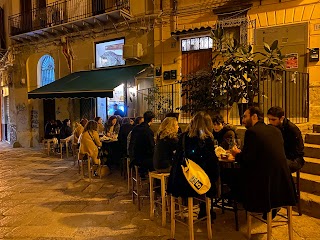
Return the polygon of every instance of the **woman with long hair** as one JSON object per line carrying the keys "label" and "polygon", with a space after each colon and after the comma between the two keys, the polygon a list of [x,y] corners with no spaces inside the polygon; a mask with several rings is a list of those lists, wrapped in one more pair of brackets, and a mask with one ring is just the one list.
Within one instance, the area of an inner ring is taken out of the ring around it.
{"label": "woman with long hair", "polygon": [[175,117],[166,117],[162,122],[158,130],[156,137],[156,143],[153,158],[153,162],[155,170],[160,173],[166,173],[170,172],[175,151],[176,151],[178,143],[178,128],[179,130],[178,122]]}
{"label": "woman with long hair", "polygon": [[95,119],[94,119],[98,124],[98,133],[101,134],[104,132],[105,128],[103,124],[102,123],[102,118],[100,117],[95,117]]}
{"label": "woman with long hair", "polygon": [[[216,195],[217,191],[215,184],[219,176],[219,162],[214,150],[213,133],[212,135],[213,127],[210,115],[204,112],[198,112],[191,121],[186,132],[180,135],[178,144],[177,153],[174,159],[168,182],[167,192],[176,197],[199,197],[199,195],[188,183],[182,171],[181,165],[185,165],[185,158],[190,159],[196,163],[205,171],[209,178],[212,186],[206,194],[207,197],[213,197]],[[205,205],[200,204],[200,212],[198,217],[205,215]]]}
{"label": "woman with long hair", "polygon": [[82,134],[81,133],[80,142],[79,157],[82,159],[84,155],[87,155],[92,158],[94,164],[98,164],[100,163],[100,159],[98,157],[98,147],[99,147],[103,146],[99,138],[99,135],[97,131],[98,125],[96,121],[90,120],[86,125]]}
{"label": "woman with long hair", "polygon": [[79,140],[80,135],[83,133],[84,129],[84,128],[88,122],[89,121],[85,118],[83,118],[82,120],[81,118],[80,124],[79,122],[73,133],[74,138],[73,139],[73,143],[77,144]]}
{"label": "woman with long hair", "polygon": [[105,130],[106,134],[108,137],[117,138],[119,133],[120,127],[120,125],[118,121],[117,116],[114,115],[109,118],[105,127]]}

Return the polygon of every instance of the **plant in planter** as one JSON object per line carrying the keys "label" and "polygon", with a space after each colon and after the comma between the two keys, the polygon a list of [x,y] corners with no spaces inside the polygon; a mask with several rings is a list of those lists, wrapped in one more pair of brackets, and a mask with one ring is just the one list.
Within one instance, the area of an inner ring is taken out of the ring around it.
{"label": "plant in planter", "polygon": [[[273,79],[277,75],[277,71],[283,69],[281,52],[278,46],[278,42],[274,41],[270,46],[265,43],[264,49],[266,53],[253,53],[252,46],[241,45],[234,39],[227,39],[223,33],[223,29],[217,28],[214,33],[213,40],[216,47],[216,51],[212,60],[212,67],[210,71],[205,71],[199,72],[193,75],[187,76],[187,81],[181,81],[182,87],[182,96],[186,97],[188,101],[179,110],[194,113],[198,111],[219,112],[225,109],[230,109],[234,103],[238,103],[244,101],[252,105],[256,96],[258,96],[259,90],[259,75],[267,76],[271,74]],[[261,67],[267,67],[272,69],[272,71],[260,71]]]}

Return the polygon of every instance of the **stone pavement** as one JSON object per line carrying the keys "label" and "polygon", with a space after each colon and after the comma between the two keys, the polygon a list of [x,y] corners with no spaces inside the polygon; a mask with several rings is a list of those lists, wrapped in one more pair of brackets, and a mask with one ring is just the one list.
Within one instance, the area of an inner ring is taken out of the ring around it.
{"label": "stone pavement", "polygon": [[[23,148],[13,149],[5,143],[0,143],[0,239],[94,239],[117,240],[167,240],[170,235],[169,223],[166,228],[161,226],[159,217],[154,221],[149,221],[149,201],[145,200],[141,212],[137,212],[137,207],[131,203],[131,197],[126,191],[126,181],[120,176],[119,172],[115,172],[106,178],[100,179],[94,179],[91,184],[86,180],[81,179],[72,160],[66,160],[55,157],[48,157],[38,150],[27,149]],[[246,226],[244,212],[240,212],[240,232],[235,231],[233,214],[229,212],[223,214],[217,209],[217,218],[213,225],[213,240],[241,240],[245,239]],[[294,240],[320,240],[320,220],[305,216],[298,216],[294,212]],[[254,230],[252,240],[261,240],[266,239],[266,225],[254,219],[253,226]],[[278,226],[273,229],[273,240],[287,240],[287,226]],[[176,240],[188,239],[188,232],[186,227],[177,223]],[[196,232],[195,239],[207,239],[205,223],[201,223],[195,228]]]}

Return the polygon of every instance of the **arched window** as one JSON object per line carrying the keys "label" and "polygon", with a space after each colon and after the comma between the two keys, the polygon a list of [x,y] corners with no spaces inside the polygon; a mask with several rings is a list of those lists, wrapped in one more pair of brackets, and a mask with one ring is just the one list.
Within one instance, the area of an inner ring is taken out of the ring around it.
{"label": "arched window", "polygon": [[40,71],[39,70],[40,76],[40,86],[43,86],[53,82],[55,79],[54,63],[54,59],[49,55],[45,55],[40,58],[38,66]]}

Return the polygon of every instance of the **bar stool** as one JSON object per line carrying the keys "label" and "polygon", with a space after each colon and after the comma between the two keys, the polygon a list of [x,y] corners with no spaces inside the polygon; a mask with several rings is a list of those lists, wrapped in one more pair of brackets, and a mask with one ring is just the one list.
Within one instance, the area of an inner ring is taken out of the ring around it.
{"label": "bar stool", "polygon": [[44,151],[49,157],[50,155],[51,144],[53,147],[54,141],[53,139],[52,139],[44,139],[43,142]]}
{"label": "bar stool", "polygon": [[129,194],[131,190],[132,178],[132,171],[130,169],[130,159],[129,157],[125,160],[127,160],[126,164],[127,172],[127,184],[128,192]]}
{"label": "bar stool", "polygon": [[[138,166],[134,166],[134,174],[133,172],[133,168],[131,168],[131,174],[132,192],[132,202],[135,203],[135,197],[137,197],[137,203],[138,211],[142,210],[141,209],[141,200],[144,198],[150,197],[146,195],[142,195],[143,184],[142,183],[141,178],[139,174],[139,168]],[[147,184],[146,182],[145,184]]]}
{"label": "bar stool", "polygon": [[[292,206],[286,206],[287,210],[287,218],[288,230],[289,240],[292,240],[293,238],[292,218]],[[252,224],[251,226],[252,221],[252,217],[254,217],[259,220],[265,222],[265,221],[256,216],[254,213],[248,212],[247,213],[247,235],[248,239],[251,239],[251,230]],[[267,226],[267,240],[271,240],[272,238],[272,211],[271,211],[267,213],[267,222],[266,220]]]}
{"label": "bar stool", "polygon": [[[91,181],[94,170],[95,165],[96,166],[98,167],[99,174],[100,180],[101,178],[101,172],[102,166],[100,162],[98,163],[100,164],[91,164],[92,158],[87,155],[87,154],[82,157],[78,153],[78,161],[80,168],[80,173],[83,178],[85,177],[84,172],[85,167],[87,168],[88,176],[90,183]],[[85,166],[86,165],[88,166]]]}
{"label": "bar stool", "polygon": [[[154,217],[154,212],[155,208],[154,204],[157,203],[161,205],[162,213],[162,226],[165,226],[166,224],[166,186],[167,178],[169,177],[170,173],[158,173],[155,171],[151,172],[149,172],[150,195],[150,219],[153,219]],[[160,185],[161,193],[161,201],[158,201],[154,199],[154,188],[155,190],[154,183],[154,179],[159,179],[161,182],[161,187]]]}
{"label": "bar stool", "polygon": [[[77,158],[79,151],[78,143],[72,143],[72,152],[74,161],[74,165],[76,164]],[[79,165],[79,160],[78,162],[78,167]]]}
{"label": "bar stool", "polygon": [[295,181],[296,189],[297,203],[298,213],[300,217],[302,214],[301,205],[301,201],[300,197],[301,199],[300,190],[300,171],[299,169],[296,173],[296,179]]}
{"label": "bar stool", "polygon": [[[180,220],[176,219],[177,215],[181,214],[180,209],[181,205],[180,203],[176,201],[178,198],[171,196],[171,238],[174,239],[175,233],[175,221],[177,221],[183,224],[188,226],[189,232],[189,238],[190,240],[194,240],[194,224],[203,220],[206,219],[207,224],[207,228],[208,240],[212,240],[211,215],[210,217],[210,198],[205,197],[205,200],[200,199],[196,198],[198,200],[206,203],[206,210],[207,216],[203,218],[193,221],[193,200],[195,198],[189,197],[188,200],[188,224],[187,224]],[[179,207],[178,213],[176,213],[175,208],[176,205],[180,206]]]}

